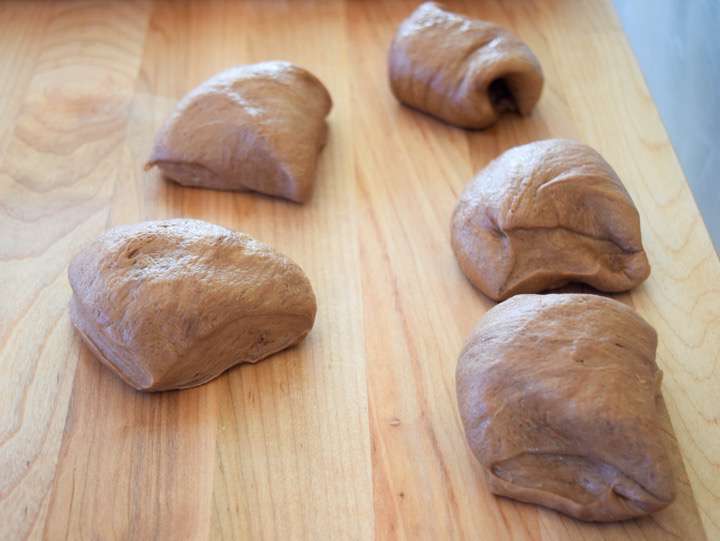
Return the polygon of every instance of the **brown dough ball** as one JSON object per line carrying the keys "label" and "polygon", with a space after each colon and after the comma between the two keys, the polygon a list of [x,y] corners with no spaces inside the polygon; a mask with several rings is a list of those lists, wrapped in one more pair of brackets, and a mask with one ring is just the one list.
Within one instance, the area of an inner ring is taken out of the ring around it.
{"label": "brown dough ball", "polygon": [[323,84],[310,72],[286,62],[275,61],[236,67],[218,74],[194,89],[179,102],[174,112],[158,135],[146,169],[157,165],[167,177],[183,185],[223,190],[254,191],[299,202],[307,200],[311,194],[319,153],[326,143],[327,129],[325,119],[332,107],[331,98]]}
{"label": "brown dough ball", "polygon": [[586,294],[519,295],[492,308],[476,326],[460,357],[456,373],[458,404],[469,445],[483,467],[490,490],[496,494],[552,508],[579,519],[591,521],[614,521],[645,515],[666,507],[674,498],[673,471],[663,443],[657,405],[662,375],[655,362],[657,339],[654,329],[630,308],[612,299]]}
{"label": "brown dough ball", "polygon": [[629,290],[644,281],[650,273],[650,267],[642,245],[638,211],[615,172],[596,151],[585,145],[572,141],[555,139],[535,142],[508,150],[482,170],[465,189],[454,212],[451,229],[452,245],[461,268],[470,281],[488,297],[499,301],[519,293],[533,293],[561,287],[572,282],[582,282],[602,291],[617,292]]}
{"label": "brown dough ball", "polygon": [[149,222],[117,227],[105,233],[76,256],[69,267],[69,279],[74,293],[71,303],[71,320],[95,356],[137,390],[154,391],[191,387],[207,382],[238,363],[255,362],[301,341],[312,328],[316,311],[316,301],[311,285],[300,267],[268,246],[245,235],[203,221],[181,219]]}
{"label": "brown dough ball", "polygon": [[389,72],[392,91],[400,102],[460,127],[476,129],[486,128],[494,123],[503,111],[514,111],[527,116],[540,98],[543,84],[543,74],[538,60],[527,46],[508,31],[496,25],[456,14],[433,2],[426,2],[421,5],[401,24],[391,45],[389,56]]}

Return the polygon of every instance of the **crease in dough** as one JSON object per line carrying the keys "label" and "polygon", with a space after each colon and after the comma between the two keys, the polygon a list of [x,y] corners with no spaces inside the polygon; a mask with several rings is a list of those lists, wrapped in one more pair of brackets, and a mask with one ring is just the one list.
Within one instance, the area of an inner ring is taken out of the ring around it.
{"label": "crease in dough", "polygon": [[71,321],[97,358],[137,390],[152,391],[186,388],[205,383],[237,364],[256,362],[302,341],[312,328],[316,312],[315,296],[309,281],[299,266],[268,246],[242,234],[200,220],[179,219],[148,222],[116,227],[99,237],[72,260],[68,272],[73,295],[70,305]]}
{"label": "crease in dough", "polygon": [[389,50],[389,74],[391,90],[400,102],[456,126],[472,129],[484,129],[495,123],[501,113],[508,111],[528,116],[540,98],[543,85],[543,75],[539,61],[529,48],[510,32],[494,24],[469,18],[449,11],[438,3],[424,2],[399,27]]}
{"label": "crease in dough", "polygon": [[464,190],[453,213],[451,228],[452,247],[461,269],[475,287],[494,300],[503,300],[519,293],[534,293],[562,287],[572,282],[582,282],[600,291],[619,292],[631,289],[645,280],[651,271],[642,243],[639,214],[617,174],[599,154],[588,146],[571,140],[551,139],[511,148],[494,160],[473,179]]}
{"label": "crease in dough", "polygon": [[184,97],[157,136],[153,150],[145,168],[159,167],[166,177],[183,185],[221,190],[253,191],[298,202],[305,202],[312,193],[319,154],[327,140],[327,125],[325,120],[332,107],[330,95],[322,83],[308,71],[287,62],[272,61],[257,64],[237,66],[216,75],[203,83]]}
{"label": "crease in dough", "polygon": [[672,502],[675,495],[673,471],[665,446],[666,435],[660,425],[658,408],[662,375],[654,360],[658,340],[654,329],[630,308],[614,300],[595,295],[579,294],[522,295],[517,295],[489,310],[473,331],[459,358],[456,374],[458,406],[470,448],[483,467],[490,490],[496,494],[552,508],[579,519],[591,521],[615,521],[641,516],[660,510]]}

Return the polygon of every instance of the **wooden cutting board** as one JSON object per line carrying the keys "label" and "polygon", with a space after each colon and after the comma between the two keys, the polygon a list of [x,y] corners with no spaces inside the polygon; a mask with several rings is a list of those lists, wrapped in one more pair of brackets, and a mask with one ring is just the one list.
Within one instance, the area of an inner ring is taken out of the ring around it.
{"label": "wooden cutting board", "polygon": [[[720,265],[659,118],[609,1],[490,0],[449,4],[452,8],[508,26],[529,43],[542,62],[547,82],[542,100],[531,118],[507,117],[483,133],[458,130],[399,106],[387,88],[386,52],[395,28],[416,2],[7,2],[0,4],[0,525],[1,539],[369,539],[694,539],[720,538]],[[464,440],[455,404],[454,368],[466,334],[492,304],[470,286],[457,267],[449,245],[449,218],[460,191],[475,171],[510,146],[552,136],[577,138],[597,148],[616,169],[641,211],[644,242],[654,269],[649,281],[620,300],[632,304],[659,332],[658,362],[663,369],[669,441],[679,449],[676,471],[680,495],[674,505],[650,518],[609,525],[584,524],[543,509],[491,496]],[[95,361],[73,332],[68,319],[67,263],[80,246],[115,224],[178,216],[204,219],[247,232],[291,256],[303,266],[317,291],[319,310],[314,330],[302,345],[256,365],[237,368],[203,387],[179,392],[147,395],[134,392]],[[142,170],[155,133],[179,97],[212,74],[231,65],[281,58],[309,68],[324,81],[334,98],[329,144],[323,152],[314,199],[302,206],[251,194],[222,193],[182,188]]]}

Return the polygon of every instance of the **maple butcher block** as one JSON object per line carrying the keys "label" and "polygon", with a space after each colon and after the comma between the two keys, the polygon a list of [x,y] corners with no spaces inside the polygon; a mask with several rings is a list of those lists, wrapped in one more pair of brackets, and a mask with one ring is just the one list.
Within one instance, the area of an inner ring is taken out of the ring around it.
{"label": "maple butcher block", "polygon": [[[5,2],[0,5],[0,431],[0,539],[492,539],[535,540],[716,539],[720,537],[720,264],[654,105],[609,0],[446,1],[449,9],[504,26],[528,44],[540,61],[545,79],[542,97],[529,117],[505,114],[485,132],[460,130],[399,104],[389,87],[386,55],[398,25],[420,3],[412,1],[148,2]],[[461,191],[479,169],[510,147],[545,138],[574,138],[596,149],[620,176],[639,211],[643,245],[653,271],[645,283],[613,298],[632,306],[658,333],[657,363],[663,371],[663,433],[672,455],[677,497],[671,506],[646,518],[602,525],[580,522],[549,510],[491,495],[464,436],[456,404],[455,367],[467,335],[493,303],[472,287],[457,264],[450,243],[450,219]],[[69,315],[68,263],[81,247],[116,225],[181,217],[203,220],[246,233],[287,255],[304,269],[318,298],[315,326],[302,343],[254,365],[238,366],[199,388],[163,393],[138,393],[98,362],[73,330]],[[327,144],[320,155],[313,194],[303,205],[256,194],[194,189],[163,180],[158,170],[144,171],[156,134],[183,95],[213,75],[232,66],[281,59],[310,70],[326,86],[332,98]]]}

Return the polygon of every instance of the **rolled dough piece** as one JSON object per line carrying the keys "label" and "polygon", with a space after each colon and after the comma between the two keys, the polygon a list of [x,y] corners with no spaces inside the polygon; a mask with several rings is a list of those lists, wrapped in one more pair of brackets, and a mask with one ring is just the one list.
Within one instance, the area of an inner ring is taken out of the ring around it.
{"label": "rolled dough piece", "polygon": [[555,139],[536,142],[512,148],[493,161],[472,180],[461,196],[453,215],[451,229],[452,246],[461,268],[470,281],[487,296],[500,301],[518,293],[534,293],[562,287],[572,282],[582,282],[604,292],[622,292],[637,286],[649,276],[650,268],[642,243],[638,211],[619,178],[607,162],[592,148],[574,141]]}
{"label": "rolled dough piece", "polygon": [[389,56],[389,72],[391,89],[400,102],[459,127],[481,129],[492,125],[503,111],[514,111],[524,115],[529,114],[539,99],[543,84],[543,75],[539,61],[528,47],[511,33],[497,25],[456,14],[433,2],[427,2],[420,5],[400,26],[391,45]]}
{"label": "rolled dough piece", "polygon": [[286,62],[275,61],[235,67],[216,75],[193,90],[178,103],[176,109],[158,135],[146,169],[157,165],[167,177],[183,185],[223,190],[254,191],[299,202],[305,201],[311,196],[319,153],[326,143],[327,129],[325,119],[332,107],[330,95],[321,82],[308,71]]}
{"label": "rolled dough piece", "polygon": [[590,521],[614,521],[650,514],[670,504],[674,498],[673,470],[664,446],[658,410],[662,374],[655,362],[657,339],[654,329],[629,307],[611,299],[589,294],[553,294],[545,295],[518,295],[490,309],[474,330],[459,359],[456,376],[458,404],[469,446],[483,467],[490,490],[496,494],[552,508],[579,519]]}
{"label": "rolled dough piece", "polygon": [[71,262],[68,273],[73,292],[70,308],[72,322],[97,358],[116,373],[128,384],[143,392],[192,387],[209,381],[236,364],[257,361],[300,342],[312,328],[316,311],[315,295],[307,278],[300,267],[268,246],[248,236],[199,220],[179,219],[147,222],[117,227],[105,233],[78,254]]}

